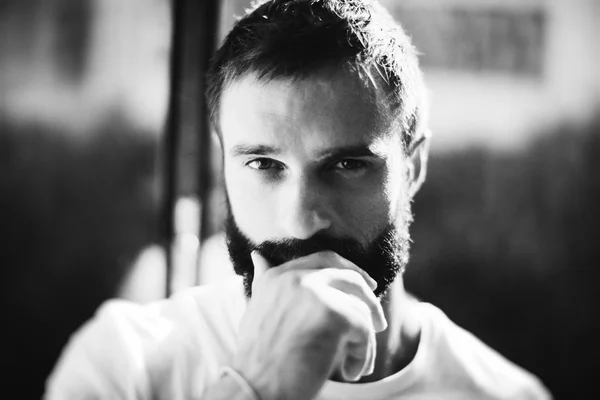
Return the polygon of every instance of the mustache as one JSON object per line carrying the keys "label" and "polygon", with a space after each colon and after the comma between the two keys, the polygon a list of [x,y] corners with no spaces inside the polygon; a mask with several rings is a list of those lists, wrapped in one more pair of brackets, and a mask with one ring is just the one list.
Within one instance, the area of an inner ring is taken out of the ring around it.
{"label": "mustache", "polygon": [[277,266],[285,263],[289,261],[322,251],[332,251],[355,264],[359,264],[367,255],[366,249],[358,242],[351,239],[341,238],[337,238],[324,234],[318,234],[306,239],[296,239],[292,238],[273,241],[267,240],[253,247],[257,251],[273,265]]}
{"label": "mustache", "polygon": [[250,255],[252,251],[258,251],[272,266],[276,267],[292,260],[325,250],[334,252],[365,271],[379,283],[374,295],[379,297],[384,296],[397,274],[403,272],[408,259],[408,252],[410,241],[407,229],[398,231],[392,223],[383,229],[378,236],[367,244],[363,245],[355,239],[344,237],[334,237],[328,232],[319,232],[307,239],[285,238],[255,242],[245,235],[238,227],[231,213],[229,213],[225,222],[225,230],[229,255],[235,272],[242,277],[246,298],[252,298],[252,284],[254,273],[254,266]]}

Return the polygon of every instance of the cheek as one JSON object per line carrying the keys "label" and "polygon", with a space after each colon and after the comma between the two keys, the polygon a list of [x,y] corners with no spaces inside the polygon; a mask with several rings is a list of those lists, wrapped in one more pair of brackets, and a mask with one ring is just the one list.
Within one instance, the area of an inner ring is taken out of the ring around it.
{"label": "cheek", "polygon": [[363,230],[364,234],[368,236],[368,240],[372,240],[391,224],[397,224],[401,222],[399,218],[405,214],[403,212],[408,200],[408,183],[400,168],[396,168],[393,165],[381,175],[379,180],[373,182],[373,186],[360,195],[355,197],[355,203],[352,208],[354,210],[354,218],[356,222]]}
{"label": "cheek", "polygon": [[232,214],[241,231],[250,239],[255,242],[263,241],[269,235],[268,228],[272,223],[272,197],[266,195],[266,191],[262,190],[260,186],[248,180],[248,177],[232,169],[225,168],[225,181],[226,189]]}
{"label": "cheek", "polygon": [[363,244],[368,244],[376,237],[390,224],[391,220],[392,204],[384,182],[380,179],[374,179],[368,182],[364,182],[360,190],[354,190],[339,197],[336,206],[337,227],[341,228],[339,233],[352,236]]}
{"label": "cheek", "polygon": [[404,171],[401,167],[397,173],[391,174],[386,185],[386,193],[389,203],[389,215],[390,223],[396,223],[400,221],[397,219],[404,215],[404,210],[410,202],[409,189],[409,182],[406,178]]}

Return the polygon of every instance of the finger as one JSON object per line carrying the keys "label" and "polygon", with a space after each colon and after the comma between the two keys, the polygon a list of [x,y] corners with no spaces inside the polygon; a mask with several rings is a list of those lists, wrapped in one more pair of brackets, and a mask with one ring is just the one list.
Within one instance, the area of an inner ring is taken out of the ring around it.
{"label": "finger", "polygon": [[341,372],[342,376],[345,381],[356,381],[361,378],[362,374],[361,373],[365,366],[365,358],[356,358],[352,356],[348,355],[344,360],[341,368]]}
{"label": "finger", "polygon": [[368,361],[365,365],[365,368],[361,372],[361,376],[371,375],[374,371],[375,367],[376,353],[376,341],[375,332],[371,332],[370,337],[370,344],[368,348],[369,351],[367,357]]}
{"label": "finger", "polygon": [[277,268],[281,272],[293,269],[322,269],[326,268],[347,269],[352,270],[360,274],[372,290],[375,290],[377,286],[377,282],[373,279],[363,270],[350,261],[344,258],[332,251],[321,251],[310,255],[293,260],[283,264]]}
{"label": "finger", "polygon": [[255,284],[257,281],[271,266],[269,262],[262,255],[256,251],[252,251],[250,255],[254,266],[254,274],[252,284],[252,288],[254,292]]}
{"label": "finger", "polygon": [[[339,326],[341,335],[338,350],[337,372],[341,375],[344,380],[355,380],[359,378],[362,371],[371,369],[375,355],[375,332],[369,307],[361,300],[355,296],[347,294],[326,284],[321,284],[313,286],[313,293],[322,298],[332,312],[327,314],[327,323]],[[318,273],[313,274],[318,281]],[[337,316],[337,318],[330,317]]]}
{"label": "finger", "polygon": [[376,340],[370,316],[368,309],[363,302],[352,296],[350,301],[346,301],[345,305],[348,309],[348,315],[350,324],[350,328],[345,337],[346,343],[344,347],[344,352],[341,371],[345,380],[354,381],[361,377],[363,371],[368,371],[374,368]]}
{"label": "finger", "polygon": [[366,346],[358,346],[354,343],[350,342],[346,345],[345,358],[343,361],[341,369],[342,375],[346,380],[358,380],[360,377],[372,374],[375,366],[376,346],[375,332],[371,332],[369,339],[369,344]]}
{"label": "finger", "polygon": [[[323,271],[323,275],[327,276],[329,286],[339,290],[347,294],[354,296],[366,304],[370,311],[374,330],[379,333],[387,328],[387,321],[381,305],[374,293],[365,286],[361,277],[353,271],[347,270],[338,270],[330,269]],[[311,277],[307,279],[313,279]]]}

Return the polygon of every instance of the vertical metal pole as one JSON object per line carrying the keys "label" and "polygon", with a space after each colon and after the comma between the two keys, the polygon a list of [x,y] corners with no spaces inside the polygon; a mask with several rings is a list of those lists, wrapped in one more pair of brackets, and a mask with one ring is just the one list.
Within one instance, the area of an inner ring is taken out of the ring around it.
{"label": "vertical metal pole", "polygon": [[[203,28],[199,49],[200,53],[199,90],[199,109],[202,114],[200,118],[198,149],[198,176],[199,196],[202,207],[201,212],[198,236],[200,241],[200,249],[206,238],[211,234],[209,223],[209,219],[212,214],[210,199],[213,180],[211,142],[211,133],[208,108],[205,95],[206,89],[206,75],[209,65],[210,60],[217,46],[221,0],[205,0],[201,2],[204,10],[199,14],[203,16],[202,24]],[[195,284],[199,284],[199,269],[196,268]]]}
{"label": "vertical metal pole", "polygon": [[[189,132],[197,137],[197,191],[201,207],[201,211],[198,238],[202,241],[211,232],[207,223],[211,213],[209,200],[212,183],[211,133],[207,107],[205,98],[206,74],[211,56],[214,52],[218,37],[218,28],[220,16],[220,0],[171,0],[172,12],[172,31],[170,69],[170,93],[166,125],[164,153],[164,197],[162,217],[162,235],[166,258],[166,273],[165,292],[168,297],[171,293],[175,266],[173,261],[174,219],[174,209],[178,194],[179,170],[180,160],[179,153],[183,132]],[[197,284],[199,279],[196,261],[194,282],[189,284]],[[183,85],[194,85],[194,89]],[[192,172],[184,168],[183,173]]]}
{"label": "vertical metal pole", "polygon": [[162,244],[165,251],[166,270],[165,287],[165,297],[171,296],[171,284],[173,273],[173,261],[172,246],[174,235],[174,208],[177,195],[177,151],[179,142],[180,126],[180,111],[181,103],[180,99],[181,85],[182,42],[184,35],[182,20],[183,14],[183,0],[171,0],[172,31],[171,38],[170,67],[170,89],[164,136],[163,168],[163,197],[161,217],[161,232]]}

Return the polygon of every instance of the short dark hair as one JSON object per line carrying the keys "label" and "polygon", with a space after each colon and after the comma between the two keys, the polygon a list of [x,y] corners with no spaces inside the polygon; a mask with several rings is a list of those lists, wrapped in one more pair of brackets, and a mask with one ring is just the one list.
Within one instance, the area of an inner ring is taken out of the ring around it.
{"label": "short dark hair", "polygon": [[316,75],[323,70],[345,68],[358,74],[367,83],[384,82],[385,97],[391,110],[391,116],[401,124],[405,150],[426,122],[427,98],[416,50],[402,28],[379,3],[369,0],[268,0],[257,4],[238,20],[213,58],[208,74],[207,99],[212,124],[220,135],[218,123],[221,95],[229,84],[249,74],[255,74],[259,80],[269,81],[275,79],[301,79]]}

